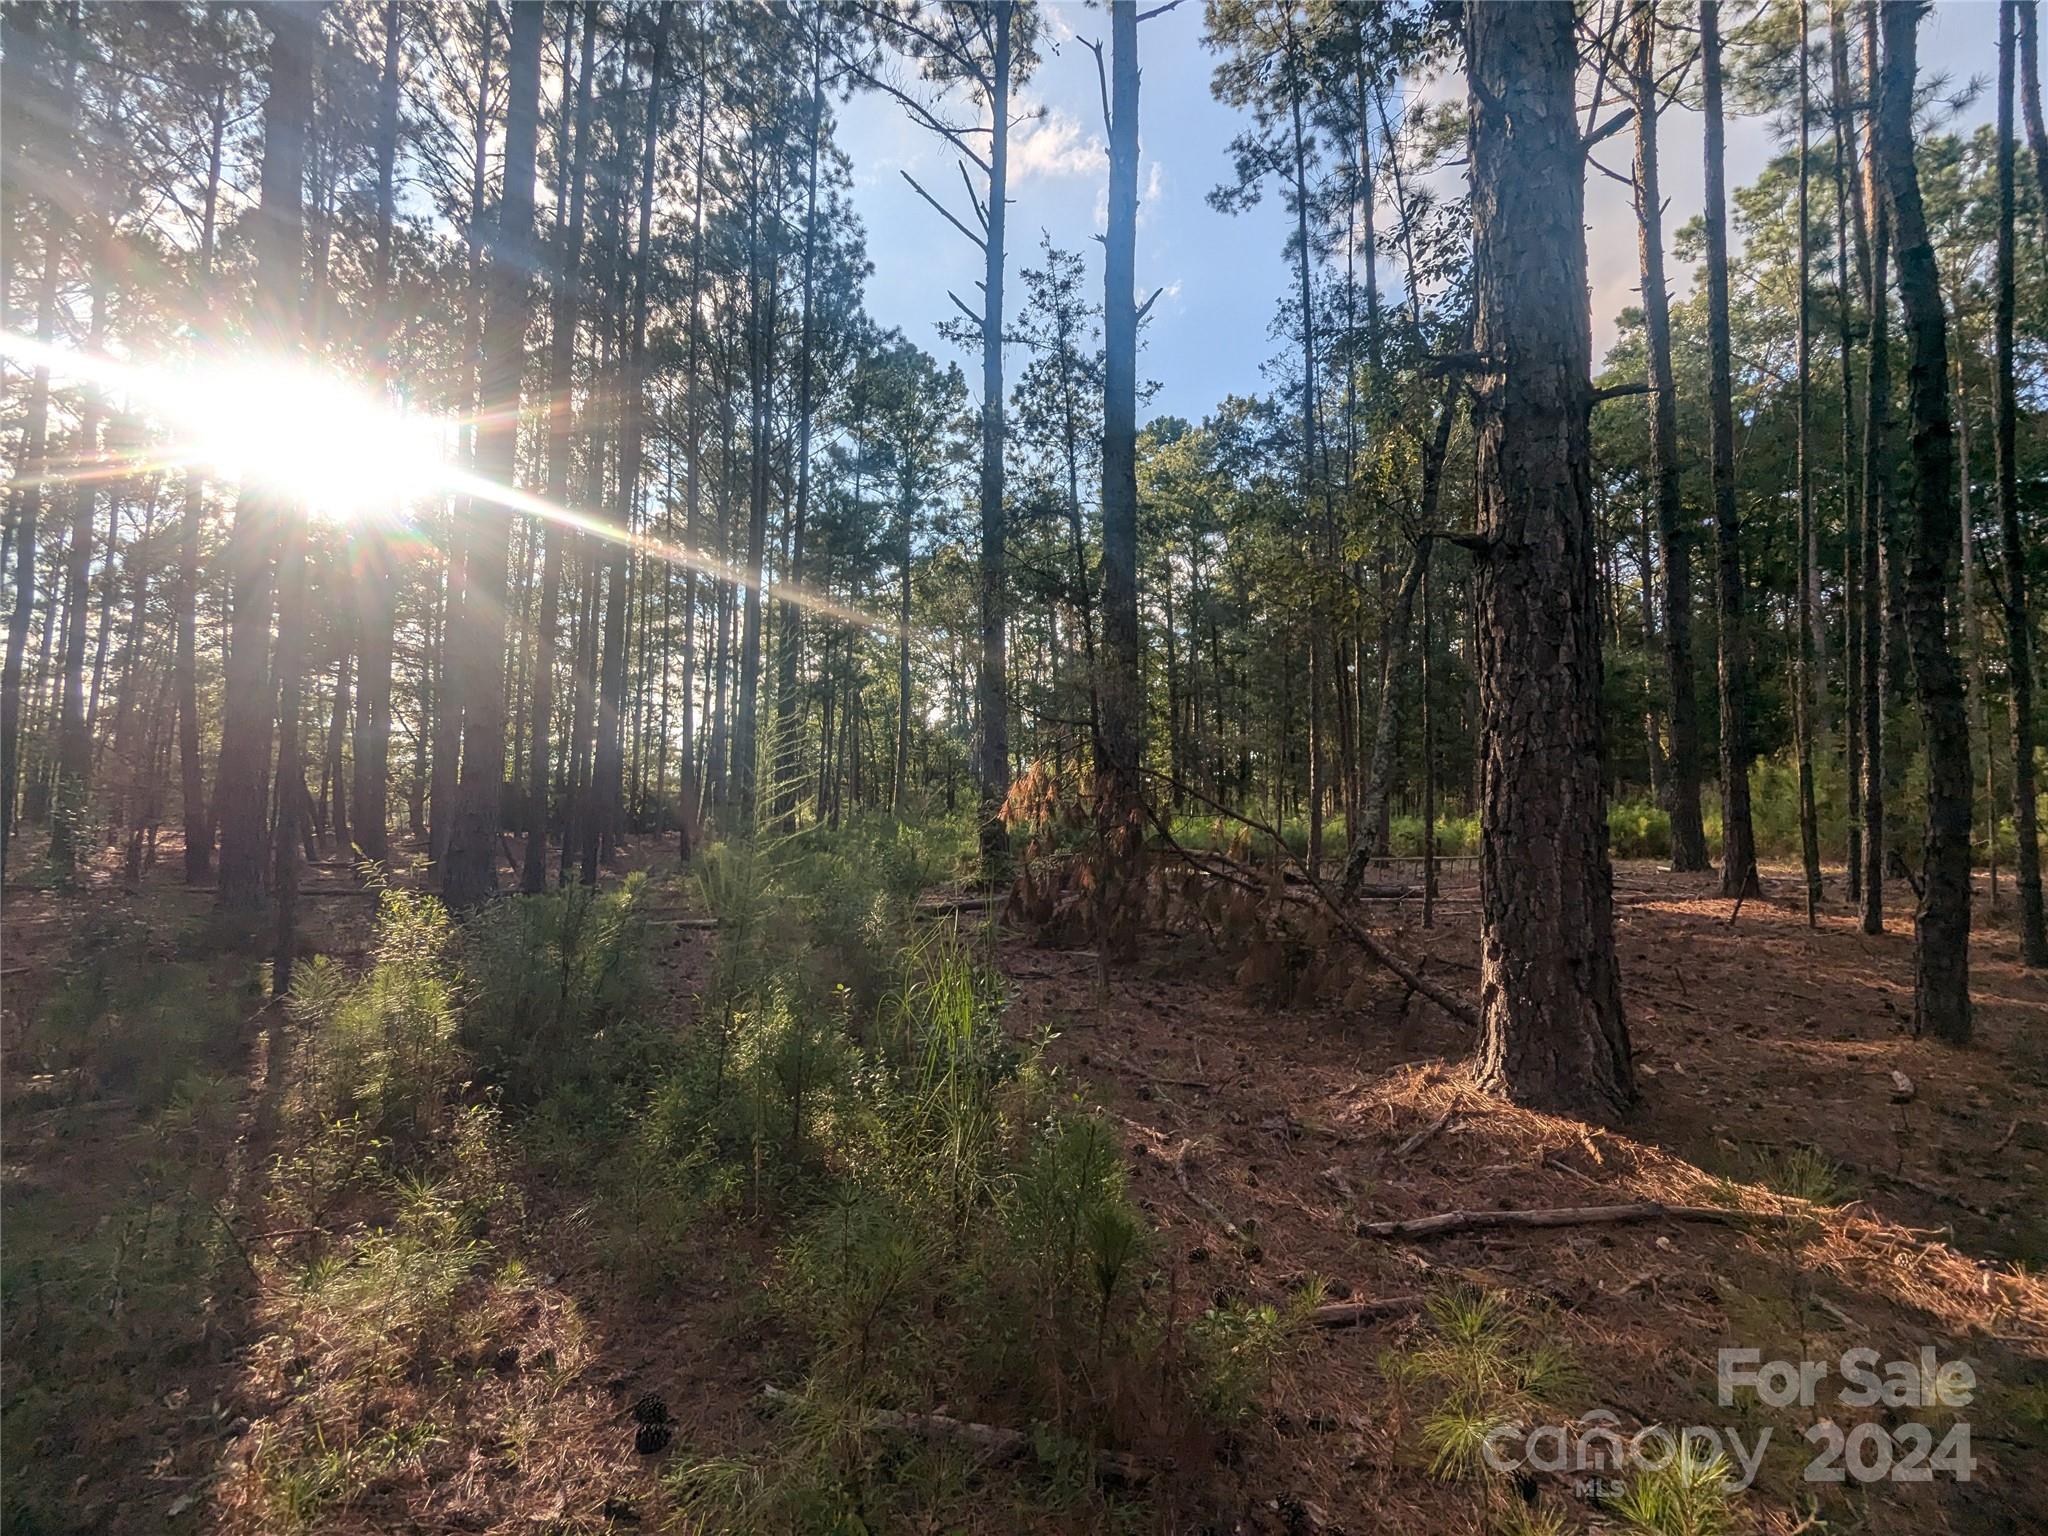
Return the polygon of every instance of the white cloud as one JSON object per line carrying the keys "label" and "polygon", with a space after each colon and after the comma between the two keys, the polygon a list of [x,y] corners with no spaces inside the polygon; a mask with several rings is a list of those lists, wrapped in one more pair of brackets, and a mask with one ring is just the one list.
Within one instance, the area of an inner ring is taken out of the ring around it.
{"label": "white cloud", "polygon": [[1086,134],[1077,120],[1058,107],[1047,107],[1041,115],[1021,127],[1011,138],[1009,171],[1017,183],[1036,178],[1049,179],[1103,174],[1106,168],[1106,151],[1099,135]]}

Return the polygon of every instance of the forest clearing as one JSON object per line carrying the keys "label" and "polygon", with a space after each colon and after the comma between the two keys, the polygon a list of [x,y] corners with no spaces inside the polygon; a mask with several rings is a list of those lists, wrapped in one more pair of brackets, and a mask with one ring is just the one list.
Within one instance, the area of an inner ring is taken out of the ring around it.
{"label": "forest clearing", "polygon": [[1785,1536],[2048,1530],[2048,923],[2041,890],[2041,589],[2048,566],[2048,157],[2035,0],[269,0],[12,0],[0,8],[0,606],[0,1523],[9,1533],[962,1532]]}

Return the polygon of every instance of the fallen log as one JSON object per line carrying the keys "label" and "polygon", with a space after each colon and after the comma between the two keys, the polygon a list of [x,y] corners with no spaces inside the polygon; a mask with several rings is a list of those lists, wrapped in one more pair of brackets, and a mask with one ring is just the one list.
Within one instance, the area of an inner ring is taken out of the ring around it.
{"label": "fallen log", "polygon": [[[1012,1459],[1032,1449],[1032,1437],[1010,1428],[964,1420],[945,1414],[878,1409],[869,1411],[866,1421],[874,1427],[906,1433],[930,1440],[954,1440],[977,1446],[995,1459]],[[1098,1451],[1096,1457],[1098,1467],[1129,1485],[1146,1481],[1150,1472],[1135,1458],[1123,1453]],[[763,1387],[763,1397],[782,1406],[801,1403],[801,1395],[770,1384]]]}
{"label": "fallen log", "polygon": [[1796,1219],[1792,1214],[1645,1201],[1601,1206],[1482,1211],[1461,1210],[1402,1220],[1358,1223],[1357,1235],[1386,1238],[1429,1238],[1469,1231],[1505,1228],[1543,1228],[1596,1224],[1618,1224],[1662,1220],[1709,1223],[1735,1226],[1788,1224]]}

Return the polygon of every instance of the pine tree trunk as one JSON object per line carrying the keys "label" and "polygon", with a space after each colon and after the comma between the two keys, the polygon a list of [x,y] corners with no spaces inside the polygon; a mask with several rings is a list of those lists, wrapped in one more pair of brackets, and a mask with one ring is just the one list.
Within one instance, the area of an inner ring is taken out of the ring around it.
{"label": "pine tree trunk", "polygon": [[1492,375],[1477,393],[1477,513],[1481,550],[1475,562],[1482,764],[1482,939],[1480,1083],[1517,1101],[1556,1112],[1605,1117],[1624,1111],[1636,1096],[1614,948],[1600,717],[1602,676],[1590,466],[1591,343],[1584,228],[1584,160],[1574,112],[1575,53],[1573,4],[1478,2],[1465,6],[1470,102],[1476,348]]}
{"label": "pine tree trunk", "polygon": [[[9,618],[3,676],[0,680],[0,868],[4,866],[14,830],[22,785],[23,675],[36,598],[38,525],[44,501],[43,481],[48,471],[50,372],[46,364],[36,367],[30,381],[17,483],[8,491],[15,530],[14,606]],[[53,196],[45,203],[41,269],[37,285],[36,339],[47,349],[56,341],[61,239],[69,221],[59,199]],[[8,63],[23,69],[23,76],[8,91],[8,103],[25,115],[41,96],[32,65],[48,61],[38,36],[40,12],[25,8],[8,9]],[[80,33],[74,4],[63,76],[56,80],[54,139],[61,159],[44,172],[59,183],[70,173],[76,105],[75,81]],[[10,161],[22,152],[18,147],[9,153]]]}
{"label": "pine tree trunk", "polygon": [[[379,864],[389,863],[389,799],[391,708],[396,587],[392,542],[379,530],[366,530],[362,545],[363,573],[359,581],[357,706],[353,742],[353,789],[356,843],[363,857]],[[399,0],[386,0],[383,14],[384,46],[376,146],[378,171],[377,238],[373,312],[389,320],[392,295],[402,14]],[[388,390],[391,374],[389,355],[379,348],[379,369]]]}
{"label": "pine tree trunk", "polygon": [[[699,350],[703,280],[704,196],[709,84],[703,79],[700,57],[691,255],[691,283],[687,314],[685,413],[686,488],[685,541],[694,552],[700,529],[700,481]],[[696,641],[698,574],[693,563],[684,572],[682,705],[679,750],[679,856],[688,863],[698,842],[703,808],[697,764],[695,735],[698,653]]]}
{"label": "pine tree trunk", "polygon": [[[462,724],[460,768],[442,883],[444,898],[456,910],[474,907],[495,893],[506,762],[506,693],[503,683],[510,524],[501,508],[472,508],[467,544],[467,580],[460,627],[450,638]],[[514,484],[518,417],[528,315],[543,9],[540,0],[515,0],[511,6],[504,186],[489,238],[487,309],[481,375],[482,415],[477,434],[478,474],[507,488]]]}
{"label": "pine tree trunk", "polygon": [[980,613],[980,658],[976,684],[979,725],[979,838],[983,878],[993,882],[1007,873],[1008,836],[1001,814],[1009,783],[1006,599],[1005,435],[1003,346],[1005,237],[1007,220],[1013,0],[990,0],[994,43],[990,66],[990,145],[981,330],[982,364],[979,609]]}
{"label": "pine tree trunk", "polygon": [[1796,609],[1794,718],[1798,808],[1807,923],[1816,926],[1822,889],[1813,764],[1816,705],[1814,627],[1815,547],[1810,454],[1810,293],[1809,182],[1810,83],[1806,0],[1800,0],[1798,35],[1797,223],[1796,384],[1796,440],[1798,583]]}
{"label": "pine tree trunk", "polygon": [[1915,1029],[1953,1044],[1967,1043],[1972,1033],[1969,989],[1971,772],[1963,680],[1952,649],[1948,603],[1956,581],[1958,524],[1951,499],[1954,491],[1953,433],[1949,414],[1946,322],[1933,246],[1927,230],[1914,157],[1911,97],[1916,78],[1918,3],[1883,8],[1884,64],[1879,90],[1876,145],[1898,249],[1899,287],[1907,331],[1912,475],[1904,524],[1906,556],[1901,592],[1927,763],[1927,817],[1923,843],[1922,893],[1916,917]]}
{"label": "pine tree trunk", "polygon": [[[249,913],[262,906],[268,847],[266,813],[274,688],[268,653],[281,522],[294,513],[263,489],[244,487],[238,499],[227,555],[232,587],[232,615],[226,663],[222,744],[215,799],[219,829],[218,901],[224,910]],[[256,298],[259,326],[292,347],[303,334],[300,293],[304,246],[302,201],[319,5],[295,1],[265,8],[273,29],[268,61],[269,85],[263,112],[264,137],[259,208],[256,213]]]}
{"label": "pine tree trunk", "polygon": [[2017,17],[2019,72],[2028,144],[2038,187],[2039,204],[2044,216],[2048,218],[2048,127],[2044,122],[2041,94],[2036,0],[2018,0],[2019,8]]}
{"label": "pine tree trunk", "polygon": [[[793,591],[804,577],[804,538],[811,493],[812,430],[814,409],[813,314],[818,215],[818,162],[823,132],[824,84],[822,18],[814,18],[803,247],[801,262],[797,417],[796,422],[796,492],[783,580]],[[773,814],[779,831],[795,830],[799,756],[803,724],[799,682],[802,632],[800,604],[786,595],[778,605],[776,712],[777,716]]]}
{"label": "pine tree trunk", "polygon": [[1669,306],[1663,251],[1663,214],[1658,165],[1658,87],[1655,57],[1655,8],[1646,6],[1639,17],[1632,63],[1636,112],[1636,200],[1650,394],[1649,471],[1663,553],[1661,597],[1669,734],[1665,796],[1670,818],[1671,868],[1690,873],[1710,868],[1702,817],[1696,697],[1692,655],[1692,536],[1681,504],[1676,386],[1672,363]]}
{"label": "pine tree trunk", "polygon": [[[2027,586],[2028,547],[2021,523],[2017,482],[2015,352],[2015,226],[2014,61],[2016,21],[2023,23],[2031,40],[2034,6],[2007,0],[2001,5],[1997,135],[1997,242],[1995,284],[1995,420],[1997,491],[2004,564],[2003,611],[2007,642],[2008,700],[2014,752],[2012,806],[2017,838],[2016,871],[2022,960],[2029,966],[2048,967],[2048,930],[2044,925],[2035,767],[2034,679]],[[2031,45],[2021,53],[2028,67],[2029,125],[2037,135],[2039,116],[2037,65]],[[2036,169],[2041,170],[2042,142],[2035,136]]]}
{"label": "pine tree trunk", "polygon": [[1135,0],[1112,0],[1109,173],[1105,252],[1103,431],[1101,455],[1103,538],[1102,614],[1104,663],[1100,684],[1101,762],[1098,793],[1107,854],[1115,873],[1126,872],[1143,842],[1144,791],[1140,776],[1140,637],[1137,584],[1138,489],[1136,464],[1138,316],[1135,293],[1135,252],[1139,189],[1139,105],[1138,18]]}
{"label": "pine tree trunk", "polygon": [[[88,807],[92,738],[85,682],[90,577],[100,476],[98,464],[104,403],[100,390],[87,389],[82,407],[71,492],[71,526],[65,571],[66,613],[59,659],[61,677],[56,780],[49,847],[50,862],[62,877],[72,873]],[[111,221],[100,241],[89,244],[85,255],[91,269],[90,350],[97,355],[104,345],[107,312],[106,277],[111,251]],[[110,527],[108,577],[111,581],[114,538]]]}
{"label": "pine tree trunk", "polygon": [[1877,7],[1865,4],[1864,93],[1870,102],[1863,181],[1852,178],[1851,192],[1859,233],[1868,219],[1868,260],[1863,263],[1867,332],[1862,469],[1862,677],[1858,689],[1863,718],[1862,850],[1864,866],[1860,928],[1867,935],[1883,934],[1885,851],[1884,810],[1888,792],[1885,711],[1897,649],[1889,624],[1896,610],[1892,587],[1894,535],[1891,527],[1893,494],[1889,438],[1891,403],[1888,279],[1891,244],[1891,223],[1883,197],[1877,194],[1875,99],[1877,92]]}

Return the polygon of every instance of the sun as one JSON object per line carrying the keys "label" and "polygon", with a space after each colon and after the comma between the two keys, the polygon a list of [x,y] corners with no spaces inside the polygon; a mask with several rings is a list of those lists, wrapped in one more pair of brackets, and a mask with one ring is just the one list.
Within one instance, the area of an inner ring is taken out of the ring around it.
{"label": "sun", "polygon": [[307,513],[343,522],[393,516],[441,483],[447,470],[445,427],[437,418],[403,413],[351,382],[290,362],[258,359],[206,366],[184,375],[177,398],[158,401],[159,412],[169,418],[180,455],[206,465],[214,472],[302,504]]}

